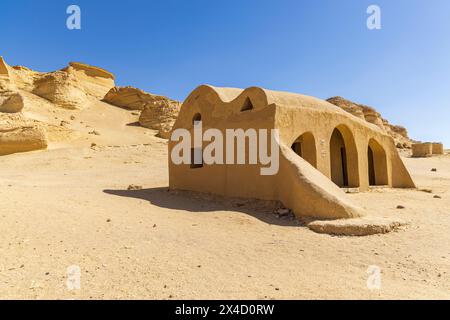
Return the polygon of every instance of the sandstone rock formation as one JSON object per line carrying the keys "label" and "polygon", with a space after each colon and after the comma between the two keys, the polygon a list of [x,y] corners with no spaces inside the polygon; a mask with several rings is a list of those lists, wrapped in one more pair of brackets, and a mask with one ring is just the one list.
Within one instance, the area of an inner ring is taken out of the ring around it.
{"label": "sandstone rock formation", "polygon": [[381,114],[371,107],[364,105],[355,103],[351,101],[338,96],[327,99],[327,101],[341,108],[359,118],[366,120],[366,121],[376,125],[391,136],[392,136],[398,148],[411,148],[412,143],[413,141],[409,138],[407,130],[404,127],[390,124],[386,119],[382,118]]}
{"label": "sandstone rock formation", "polygon": [[17,93],[5,94],[0,95],[0,112],[7,113],[16,113],[21,112],[24,106],[24,99],[21,94],[16,92]]}
{"label": "sandstone rock formation", "polygon": [[50,73],[44,74],[34,82],[34,86],[33,93],[54,103],[61,107],[69,109],[81,109],[85,108],[88,102],[87,100],[87,96],[79,80],[72,74],[62,71],[58,71]]}
{"label": "sandstone rock formation", "polygon": [[[70,141],[76,141],[81,144],[102,141],[108,141],[121,134],[111,129],[112,123],[122,126],[122,121],[116,117],[123,117],[123,126],[137,120],[135,115],[140,115],[140,124],[145,127],[158,130],[161,137],[167,137],[178,114],[180,103],[162,96],[150,94],[136,88],[115,88],[115,78],[113,74],[103,69],[78,62],[70,62],[66,68],[52,72],[38,72],[23,66],[9,66],[0,56],[0,154],[6,154],[40,149],[44,148],[49,144],[61,146]],[[135,135],[146,135],[150,133],[130,127],[130,136],[123,137],[123,141],[135,141]],[[142,114],[135,112],[130,113],[110,106],[110,103],[128,109],[144,110]],[[107,134],[99,136],[106,130]],[[106,94],[106,101],[102,101]],[[78,110],[83,111],[75,115]]]}
{"label": "sandstone rock formation", "polygon": [[45,149],[48,145],[46,132],[44,128],[38,124],[25,118],[20,114],[15,114],[13,115],[0,113],[0,155],[5,155],[20,152],[24,152],[36,150]]}
{"label": "sandstone rock formation", "polygon": [[139,123],[144,127],[151,129],[158,130],[158,136],[162,138],[167,139],[170,137],[170,133],[179,113],[181,104],[179,102],[168,99],[164,100],[156,101],[152,104],[146,105],[139,118]]}
{"label": "sandstone rock formation", "polygon": [[115,76],[111,73],[101,68],[77,62],[70,62],[68,67],[61,70],[65,72],[74,75],[77,80],[86,93],[87,94],[92,96],[99,100],[103,98],[108,91],[115,86],[114,79],[115,81]]}
{"label": "sandstone rock formation", "polygon": [[[0,57],[0,155],[43,149],[47,148],[49,140],[47,130],[54,131],[55,126],[51,123],[47,123],[35,120],[27,117],[35,117],[40,120],[48,120],[48,116],[43,117],[33,112],[42,104],[39,100],[44,100],[32,93],[35,92],[53,103],[48,102],[49,106],[70,108],[77,107],[82,100],[79,98],[86,96],[81,85],[77,85],[77,80],[74,75],[61,71],[49,73],[42,73],[20,66],[11,67]],[[27,110],[26,117],[22,112]],[[34,105],[37,101],[39,105]],[[31,109],[24,110],[26,107]]]}
{"label": "sandstone rock formation", "polygon": [[114,86],[114,75],[100,68],[76,62],[70,62],[69,66],[60,70],[53,72],[43,73],[37,72],[25,67],[19,66],[10,68],[11,79],[18,89],[27,91],[46,99],[59,107],[70,109],[84,109],[88,107],[91,99],[97,100],[102,99],[107,92]]}
{"label": "sandstone rock formation", "polygon": [[14,85],[17,89],[31,92],[34,88],[34,83],[37,78],[42,75],[42,73],[35,71],[23,66],[15,66],[11,67],[11,80],[14,84]]}
{"label": "sandstone rock formation", "polygon": [[105,96],[103,101],[119,107],[131,110],[143,110],[146,105],[151,104],[157,101],[166,100],[167,98],[165,97],[151,94],[139,89],[132,87],[126,86],[128,87],[115,87],[110,90]]}
{"label": "sandstone rock formation", "polygon": [[154,95],[132,87],[115,87],[109,91],[103,100],[108,103],[124,108],[132,110],[142,110],[139,120],[139,123],[144,127],[160,131],[159,132],[159,136],[163,138],[168,138],[171,129],[178,115],[181,106],[180,102],[168,98],[163,96]]}
{"label": "sandstone rock formation", "polygon": [[3,58],[3,57],[0,56],[0,77],[4,77],[9,78],[9,71],[7,66]]}

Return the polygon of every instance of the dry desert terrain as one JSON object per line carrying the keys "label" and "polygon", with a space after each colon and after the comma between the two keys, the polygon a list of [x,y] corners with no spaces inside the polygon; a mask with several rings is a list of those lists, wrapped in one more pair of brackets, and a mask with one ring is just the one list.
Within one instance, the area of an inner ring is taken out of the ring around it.
{"label": "dry desert terrain", "polygon": [[[148,94],[135,88],[115,88],[113,75],[102,69],[76,63],[56,72],[40,73],[24,67],[10,67],[2,61],[0,134],[0,299],[394,299],[450,299],[450,154],[428,158],[410,158],[405,151],[404,160],[419,190],[380,189],[348,195],[374,217],[402,221],[406,224],[390,233],[365,236],[336,236],[316,233],[306,226],[306,222],[275,215],[273,204],[254,200],[230,199],[192,193],[168,191],[167,140],[157,137],[168,135],[180,104],[165,97]],[[390,125],[371,109],[356,106],[344,101],[344,107],[354,112],[367,112],[390,132],[401,147],[409,143],[405,128]],[[367,286],[369,266],[378,266],[381,271],[381,288],[370,291]],[[67,281],[73,266],[77,266],[81,272],[79,289],[68,288]],[[43,149],[24,153],[16,152]]]}
{"label": "dry desert terrain", "polygon": [[[113,124],[124,143],[90,146],[60,146],[46,150],[0,157],[1,175],[0,232],[0,298],[7,299],[142,299],[333,299],[450,298],[450,155],[423,159],[404,158],[419,188],[431,189],[433,193],[411,190],[382,190],[350,195],[361,205],[384,216],[399,217],[409,225],[387,234],[358,237],[341,237],[315,233],[300,223],[286,218],[277,218],[267,205],[254,201],[220,198],[180,192],[168,192],[166,141],[146,134],[149,129],[130,127],[125,122]],[[367,290],[367,267],[376,264],[382,271],[382,286],[380,290]],[[78,265],[82,271],[80,290],[69,291],[66,286],[67,268],[72,265]],[[138,190],[128,190],[130,185],[141,186]],[[119,109],[111,111],[126,113]],[[404,209],[395,209],[402,204]]]}

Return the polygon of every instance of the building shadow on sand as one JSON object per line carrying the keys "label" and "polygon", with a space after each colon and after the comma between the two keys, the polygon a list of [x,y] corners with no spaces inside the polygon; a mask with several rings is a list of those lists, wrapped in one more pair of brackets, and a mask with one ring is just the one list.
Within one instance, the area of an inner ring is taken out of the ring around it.
{"label": "building shadow on sand", "polygon": [[148,201],[153,205],[163,208],[186,211],[190,213],[196,213],[200,214],[217,211],[227,211],[244,213],[268,224],[283,226],[303,226],[302,222],[290,216],[280,217],[275,213],[277,208],[280,208],[280,203],[273,201],[265,201],[253,199],[230,198],[188,191],[171,191],[166,187],[151,188],[136,190],[111,190],[109,189],[103,190],[104,193],[116,196],[139,199]]}

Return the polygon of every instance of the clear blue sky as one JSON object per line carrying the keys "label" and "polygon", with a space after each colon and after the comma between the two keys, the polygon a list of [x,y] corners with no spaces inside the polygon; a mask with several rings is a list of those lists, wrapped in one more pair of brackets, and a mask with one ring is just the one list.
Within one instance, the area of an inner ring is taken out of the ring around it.
{"label": "clear blue sky", "polygon": [[[9,64],[21,64],[40,71],[51,71],[65,66],[70,61],[81,61],[108,69],[116,75],[118,85],[131,85],[152,92],[183,100],[192,89],[202,83],[235,87],[262,86],[270,89],[296,92],[323,98],[338,95],[376,107],[389,121],[407,126],[412,137],[422,140],[442,141],[450,148],[450,0],[444,0],[310,0],[220,0],[141,0],[116,1],[90,0],[57,1],[45,0],[2,0],[0,4],[0,55],[4,56]],[[71,4],[80,5],[82,12],[82,30],[69,31],[66,27],[66,7]],[[366,9],[371,4],[380,5],[382,15],[382,29],[369,31],[366,26]]]}

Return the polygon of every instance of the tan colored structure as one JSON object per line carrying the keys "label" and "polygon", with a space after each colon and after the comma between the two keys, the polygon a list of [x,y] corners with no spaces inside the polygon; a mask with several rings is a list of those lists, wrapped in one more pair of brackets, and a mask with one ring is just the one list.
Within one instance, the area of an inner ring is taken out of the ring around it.
{"label": "tan colored structure", "polygon": [[[256,198],[266,200],[279,200],[298,216],[309,216],[321,218],[350,218],[364,215],[364,210],[354,204],[341,188],[352,187],[364,191],[369,189],[370,185],[381,185],[403,188],[411,188],[415,186],[397,151],[392,138],[378,127],[354,116],[338,107],[320,99],[292,93],[278,92],[252,87],[245,90],[230,88],[219,88],[203,85],[194,90],[185,101],[173,129],[186,128],[193,134],[193,120],[202,120],[203,129],[216,128],[223,132],[227,129],[279,129],[280,137],[280,164],[278,174],[270,176],[260,175],[260,165],[238,165],[218,164],[192,168],[189,164],[176,165],[169,159],[169,170],[170,188],[199,191],[234,197]],[[169,157],[173,148],[177,142],[169,141]]]}
{"label": "tan colored structure", "polygon": [[432,143],[432,154],[435,155],[443,155],[444,153],[444,147],[442,143]]}
{"label": "tan colored structure", "polygon": [[430,157],[434,155],[443,155],[444,153],[444,148],[442,143],[434,143],[426,142],[424,143],[417,143],[412,145],[412,157]]}
{"label": "tan colored structure", "polygon": [[412,145],[412,157],[431,157],[433,154],[433,144],[428,142],[426,143],[417,143]]}

